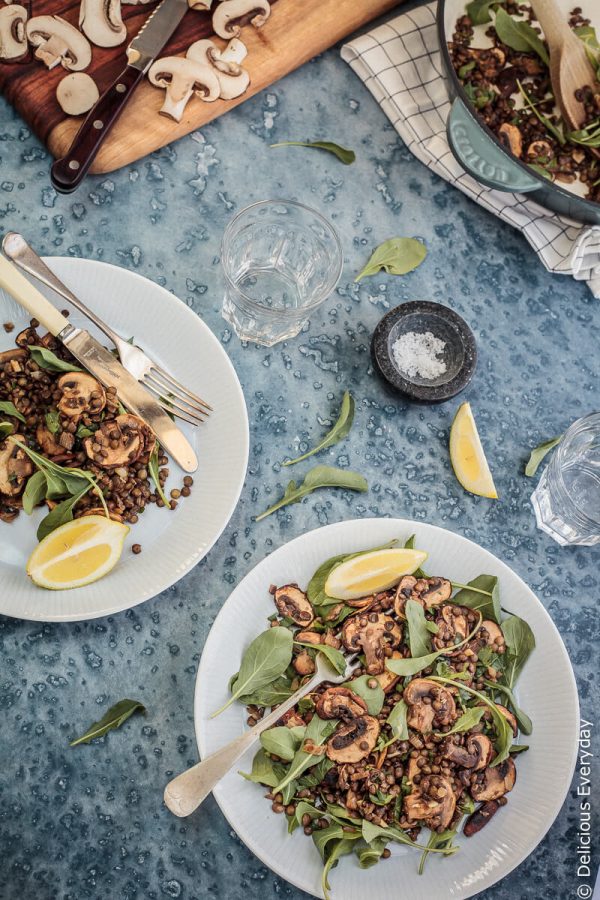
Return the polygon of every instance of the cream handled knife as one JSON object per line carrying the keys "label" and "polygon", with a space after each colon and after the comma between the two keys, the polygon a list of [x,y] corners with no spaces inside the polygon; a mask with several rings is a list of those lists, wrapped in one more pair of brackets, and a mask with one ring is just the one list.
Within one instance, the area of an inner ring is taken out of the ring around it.
{"label": "cream handled knife", "polygon": [[194,450],[184,435],[148,392],[128,373],[112,354],[85,330],[73,326],[20,272],[10,261],[0,255],[0,286],[56,337],[85,368],[106,387],[114,387],[121,402],[133,413],[138,416],[152,429],[161,445],[187,473],[197,470],[198,462]]}

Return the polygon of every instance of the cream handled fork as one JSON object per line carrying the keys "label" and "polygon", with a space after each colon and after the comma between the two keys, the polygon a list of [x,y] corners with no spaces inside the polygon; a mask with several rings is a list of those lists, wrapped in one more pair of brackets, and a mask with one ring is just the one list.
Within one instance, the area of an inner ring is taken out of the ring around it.
{"label": "cream handled fork", "polygon": [[101,330],[114,344],[123,367],[156,397],[158,403],[168,412],[192,424],[200,424],[213,408],[199,397],[190,391],[157,364],[140,349],[122,338],[91,310],[74,294],[65,286],[28,244],[21,234],[10,232],[3,239],[2,248],[6,256],[23,270],[53,290],[81,312]]}
{"label": "cream handled fork", "polygon": [[197,764],[179,775],[166,785],[164,796],[164,802],[171,812],[180,817],[188,816],[200,805],[217,784],[252,745],[256,743],[262,733],[276,724],[286,712],[293,708],[299,700],[324,681],[333,684],[338,684],[347,680],[359,664],[355,655],[347,660],[345,672],[341,675],[333,674],[326,659],[318,653],[316,663],[316,672],[302,687],[249,730]]}

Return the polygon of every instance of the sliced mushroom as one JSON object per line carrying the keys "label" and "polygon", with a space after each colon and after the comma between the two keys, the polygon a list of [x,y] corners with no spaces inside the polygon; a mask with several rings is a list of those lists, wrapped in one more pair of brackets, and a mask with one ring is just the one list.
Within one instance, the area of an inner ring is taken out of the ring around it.
{"label": "sliced mushroom", "polygon": [[305,592],[300,589],[297,584],[289,584],[278,588],[275,592],[274,597],[275,604],[281,616],[289,618],[296,623],[305,627],[311,624],[314,618],[314,614],[312,606]]}
{"label": "sliced mushroom", "polygon": [[[387,668],[385,668],[383,672],[375,676],[384,693],[388,693],[393,689],[400,679],[400,676],[396,675]],[[403,654],[395,649],[391,655],[390,659],[401,659]]]}
{"label": "sliced mushroom", "polygon": [[431,775],[422,778],[418,785],[414,786],[412,792],[404,798],[403,808],[406,818],[412,822],[422,822],[426,824],[433,830],[443,831],[447,828],[453,818],[456,806],[456,801],[451,782],[443,776]]}
{"label": "sliced mushroom", "polygon": [[152,85],[166,89],[165,99],[159,114],[169,117],[178,122],[181,120],[187,103],[193,95],[199,96],[202,100],[210,102],[215,101],[220,95],[220,85],[216,73],[208,66],[190,59],[181,57],[167,57],[155,61],[149,69],[148,77]]}
{"label": "sliced mushroom", "polygon": [[463,830],[464,837],[469,837],[479,832],[490,820],[501,807],[506,805],[507,801],[505,797],[501,797],[496,800],[491,800],[484,803],[480,808],[470,815],[465,824]]}
{"label": "sliced mushroom", "polygon": [[435,621],[438,631],[431,641],[436,650],[448,649],[447,655],[451,657],[464,651],[462,647],[452,652],[452,648],[464,641],[469,633],[468,609],[454,604],[445,604],[437,613]]}
{"label": "sliced mushroom", "polygon": [[457,716],[455,701],[452,694],[448,689],[433,681],[423,678],[416,678],[411,681],[404,690],[403,697],[409,708],[407,719],[408,726],[421,733],[427,733],[433,730],[453,723]]}
{"label": "sliced mushroom", "polygon": [[313,631],[303,631],[295,633],[294,640],[303,644],[321,645],[321,634]]}
{"label": "sliced mushroom", "polygon": [[478,771],[486,767],[491,760],[494,754],[494,749],[491,740],[485,735],[473,734],[468,736],[464,746],[457,745],[448,739],[443,750],[443,756],[451,762],[462,767]]}
{"label": "sliced mushroom", "polygon": [[522,139],[521,134],[517,126],[507,123],[503,123],[497,132],[500,140],[516,157],[520,158],[522,153]]}
{"label": "sliced mushroom", "polygon": [[396,648],[402,639],[402,631],[400,625],[390,617],[382,613],[370,613],[349,617],[344,624],[342,631],[342,640],[346,649],[354,651],[362,650],[365,656],[367,674],[376,675],[383,673],[385,669],[385,645],[389,644]]}
{"label": "sliced mushroom", "polygon": [[57,382],[57,387],[62,391],[62,397],[58,404],[58,408],[61,414],[77,421],[84,412],[99,413],[104,409],[106,402],[106,395],[103,387],[97,380],[87,373],[83,372],[71,372],[63,375]]}
{"label": "sliced mushroom", "polygon": [[27,350],[16,348],[12,348],[8,350],[0,353],[0,368],[4,368],[9,363],[13,362],[24,361],[28,356]]}
{"label": "sliced mushroom", "polygon": [[225,39],[239,36],[241,32],[241,26],[249,22],[256,28],[262,27],[270,16],[270,3],[265,0],[223,0],[215,10],[212,20],[213,29],[217,35]]}
{"label": "sliced mushroom", "polygon": [[313,674],[316,668],[314,660],[312,659],[307,650],[302,650],[295,658],[292,663],[293,667],[298,674],[302,676]]}
{"label": "sliced mushroom", "polygon": [[[190,9],[201,11],[209,11],[212,5],[213,0],[188,0],[188,5]],[[142,2],[148,2],[148,0],[142,0]],[[129,0],[129,2],[133,2],[133,0]]]}
{"label": "sliced mushroom", "polygon": [[338,727],[327,743],[326,748],[327,757],[337,763],[356,763],[367,757],[374,748],[380,733],[380,724],[376,718],[368,715],[361,715]]}
{"label": "sliced mushroom", "polygon": [[316,702],[316,713],[323,719],[339,719],[348,720],[364,714],[367,710],[367,704],[363,699],[344,686],[328,687],[321,695]]}
{"label": "sliced mushroom", "polygon": [[436,577],[418,579],[410,575],[403,577],[397,587],[394,602],[394,608],[397,616],[403,619],[405,618],[404,609],[407,599],[413,599],[425,608],[431,608],[445,602],[450,599],[452,592],[452,586],[450,581],[444,578]]}
{"label": "sliced mushroom", "polygon": [[240,64],[247,54],[246,46],[235,37],[222,53],[212,40],[200,40],[191,45],[185,56],[213,68],[217,76],[220,87],[220,97],[227,100],[236,98],[246,91],[250,82],[250,75]]}
{"label": "sliced mushroom", "polygon": [[58,84],[56,90],[56,100],[67,115],[76,116],[85,114],[93,107],[99,98],[98,88],[94,80],[84,72],[76,72],[65,76]]}
{"label": "sliced mushroom", "polygon": [[[106,517],[106,513],[102,507],[93,507],[91,508],[86,508],[80,511],[75,512],[74,517],[77,518],[92,516],[102,516]],[[109,510],[109,517],[112,521],[119,522],[123,522],[123,517],[115,511]]]}
{"label": "sliced mushroom", "polygon": [[0,60],[7,62],[14,62],[25,57],[28,48],[26,32],[27,11],[25,7],[16,3],[12,3],[0,9]]}
{"label": "sliced mushroom", "polygon": [[31,18],[27,23],[26,28],[27,36],[30,42],[36,49],[34,53],[35,57],[45,63],[50,70],[60,64],[66,69],[77,71],[85,69],[91,63],[91,47],[85,36],[67,21],[58,16],[44,15]]}
{"label": "sliced mushroom", "polygon": [[516,767],[511,757],[494,767],[487,767],[476,776],[470,790],[473,799],[478,802],[498,799],[513,789],[516,779]]}
{"label": "sliced mushroom", "polygon": [[46,426],[41,424],[37,426],[36,433],[36,439],[44,454],[49,456],[53,456],[64,453],[65,448],[58,443],[54,436]]}
{"label": "sliced mushroom", "polygon": [[[6,440],[0,447],[0,494],[13,500],[22,493],[27,479],[33,472],[33,465],[25,452],[12,441]],[[25,442],[24,435],[14,433],[13,438],[21,442]]]}
{"label": "sliced mushroom", "polygon": [[481,627],[477,635],[483,637],[487,645],[495,648],[498,654],[503,654],[506,648],[504,636],[502,630],[496,623],[491,620],[485,620],[481,623]]}
{"label": "sliced mushroom", "polygon": [[100,47],[112,47],[117,46],[124,42],[127,36],[127,30],[121,18],[121,0],[81,0],[79,20],[79,27],[92,43]]}
{"label": "sliced mushroom", "polygon": [[554,155],[551,145],[546,140],[536,140],[528,145],[526,153],[528,160],[542,159],[551,160]]}
{"label": "sliced mushroom", "polygon": [[148,426],[138,417],[128,413],[117,416],[113,421],[104,422],[93,435],[85,439],[83,443],[86,453],[96,464],[105,468],[115,469],[121,466],[129,466],[141,459],[147,459],[154,449],[155,441],[154,435]]}

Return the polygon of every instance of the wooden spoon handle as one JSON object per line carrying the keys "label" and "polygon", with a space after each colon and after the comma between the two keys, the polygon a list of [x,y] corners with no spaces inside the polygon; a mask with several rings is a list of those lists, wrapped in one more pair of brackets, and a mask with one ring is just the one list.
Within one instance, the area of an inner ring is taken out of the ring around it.
{"label": "wooden spoon handle", "polygon": [[530,0],[531,6],[538,22],[542,29],[544,37],[550,49],[551,54],[561,48],[575,37],[564,15],[555,0]]}

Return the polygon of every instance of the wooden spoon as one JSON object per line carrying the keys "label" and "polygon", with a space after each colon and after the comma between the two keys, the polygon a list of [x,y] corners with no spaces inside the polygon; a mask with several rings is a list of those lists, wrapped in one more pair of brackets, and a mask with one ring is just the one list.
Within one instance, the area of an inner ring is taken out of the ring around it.
{"label": "wooden spoon", "polygon": [[555,0],[530,0],[536,18],[540,25],[549,48],[550,62],[550,74],[553,92],[562,117],[570,130],[580,130],[585,122],[586,114],[584,104],[576,99],[575,92],[587,85],[592,87],[596,85],[597,80],[595,71],[588,58],[584,44],[574,33],[565,19],[565,14],[558,6]]}

